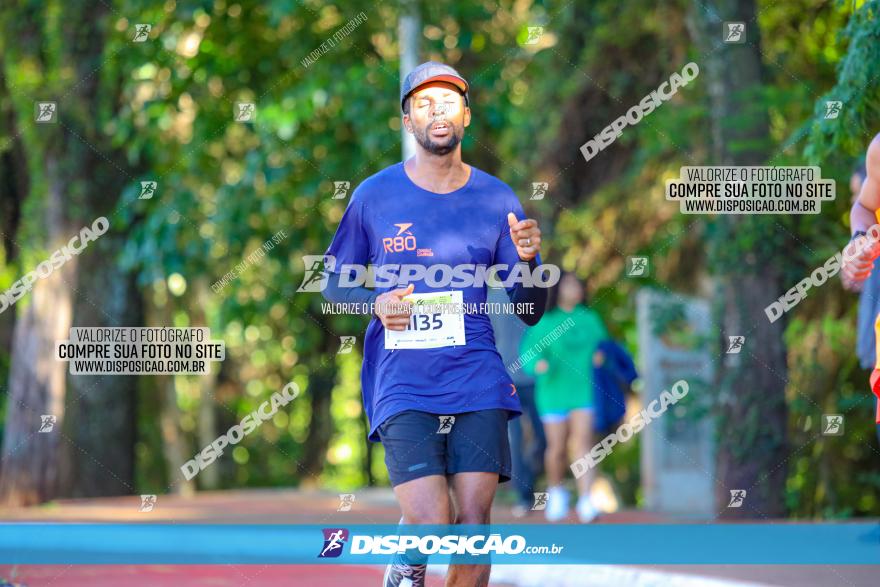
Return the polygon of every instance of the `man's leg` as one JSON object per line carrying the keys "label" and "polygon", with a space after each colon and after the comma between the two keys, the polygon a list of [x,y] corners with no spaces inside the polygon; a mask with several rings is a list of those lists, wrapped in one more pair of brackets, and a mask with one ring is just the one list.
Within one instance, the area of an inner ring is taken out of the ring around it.
{"label": "man's leg", "polygon": [[[385,450],[385,460],[394,492],[403,513],[401,524],[437,524],[446,525],[451,523],[449,488],[446,478],[446,435],[436,433],[438,422],[437,416],[417,411],[406,411],[389,419],[377,428]],[[420,554],[415,548],[401,554],[395,554],[387,568],[383,582],[384,587],[424,587],[428,556]]]}
{"label": "man's leg", "polygon": [[[491,507],[498,484],[499,477],[498,473],[476,472],[464,472],[451,475],[451,484],[456,514],[455,524],[489,524]],[[451,564],[447,576],[446,587],[484,587],[488,585],[492,565],[458,564]]]}
{"label": "man's leg", "polygon": [[[394,487],[394,492],[403,513],[400,524],[439,524],[446,525],[451,523],[449,491],[445,475],[430,475],[399,484]],[[383,581],[383,587],[399,587],[406,585],[413,587],[425,587],[428,558],[413,548],[401,554],[395,554],[387,568]]]}
{"label": "man's leg", "polygon": [[429,475],[400,484],[394,487],[394,492],[402,511],[404,524],[437,524],[444,525],[451,524],[452,520],[449,488],[446,477],[442,475]]}
{"label": "man's leg", "polygon": [[[511,453],[507,435],[508,411],[501,409],[489,409],[459,414],[454,426],[447,439],[448,458],[447,467],[452,493],[456,524],[484,525],[489,523],[491,506],[499,483],[511,480]],[[488,583],[491,566],[488,554],[475,559],[470,555],[453,555],[452,561],[465,559],[469,564],[450,564],[446,585],[450,587],[485,587]]]}

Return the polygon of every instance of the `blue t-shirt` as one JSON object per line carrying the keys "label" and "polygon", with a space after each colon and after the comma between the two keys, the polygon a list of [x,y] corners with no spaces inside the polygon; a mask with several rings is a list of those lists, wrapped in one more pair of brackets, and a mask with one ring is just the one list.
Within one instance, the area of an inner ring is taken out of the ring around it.
{"label": "blue t-shirt", "polygon": [[[522,262],[510,236],[507,214],[512,211],[520,221],[526,217],[514,191],[502,181],[472,166],[470,176],[465,186],[446,194],[438,194],[419,187],[406,174],[403,163],[397,163],[364,180],[354,192],[327,253],[335,258],[335,272],[344,264],[375,265],[400,264],[492,265],[504,264],[510,267]],[[442,415],[497,408],[507,409],[510,419],[521,414],[520,403],[510,377],[496,348],[491,323],[486,313],[466,313],[464,317],[466,345],[424,349],[385,349],[384,326],[374,315],[366,331],[361,379],[364,404],[370,426],[369,439],[378,443],[377,428],[388,418],[407,409]],[[431,287],[422,279],[414,282],[414,293],[461,290],[464,304],[479,304],[486,301],[486,285]],[[381,293],[404,286],[396,285],[377,288]],[[497,273],[502,280],[507,278],[507,272]]]}

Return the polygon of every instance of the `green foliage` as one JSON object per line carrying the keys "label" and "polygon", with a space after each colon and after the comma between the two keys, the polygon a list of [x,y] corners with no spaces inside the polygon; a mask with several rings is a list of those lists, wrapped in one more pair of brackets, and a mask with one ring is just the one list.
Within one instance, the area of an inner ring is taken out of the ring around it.
{"label": "green foliage", "polygon": [[[863,154],[869,141],[877,132],[877,122],[880,112],[878,86],[877,81],[880,76],[880,46],[877,41],[880,36],[880,3],[871,0],[856,10],[841,33],[841,42],[848,42],[848,50],[838,64],[836,84],[815,102],[813,117],[807,124],[809,129],[809,140],[804,156],[815,163]],[[835,119],[825,119],[826,101],[839,101],[843,103],[840,115]]]}

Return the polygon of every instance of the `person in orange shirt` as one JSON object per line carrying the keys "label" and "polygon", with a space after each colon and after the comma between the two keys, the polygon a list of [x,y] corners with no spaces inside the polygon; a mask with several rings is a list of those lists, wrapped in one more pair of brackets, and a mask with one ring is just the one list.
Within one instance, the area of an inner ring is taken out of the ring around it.
{"label": "person in orange shirt", "polygon": [[[860,239],[867,239],[867,233],[872,226],[880,223],[880,133],[871,141],[866,154],[865,175],[850,213],[851,239],[847,249],[863,244]],[[861,291],[866,281],[873,271],[875,261],[880,254],[880,242],[875,241],[868,246],[864,246],[858,255],[852,256],[844,255],[841,273],[841,277],[845,288],[854,291]],[[880,439],[880,353],[875,349],[875,364],[869,379],[871,389],[878,398],[875,420],[877,427],[878,439]],[[880,340],[880,314],[874,322],[875,340]],[[863,292],[863,295],[871,295],[871,292]],[[880,345],[875,345],[879,350]]]}

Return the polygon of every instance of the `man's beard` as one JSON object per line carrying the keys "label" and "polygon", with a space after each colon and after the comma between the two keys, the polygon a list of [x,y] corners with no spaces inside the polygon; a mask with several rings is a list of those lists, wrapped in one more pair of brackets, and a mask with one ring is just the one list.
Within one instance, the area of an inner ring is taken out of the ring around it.
{"label": "man's beard", "polygon": [[423,148],[429,152],[436,155],[445,155],[453,151],[461,141],[463,133],[459,133],[459,128],[452,123],[447,121],[451,131],[451,137],[448,143],[444,145],[439,144],[433,141],[430,136],[430,129],[436,121],[431,121],[422,132],[415,132],[414,136],[418,144]]}

